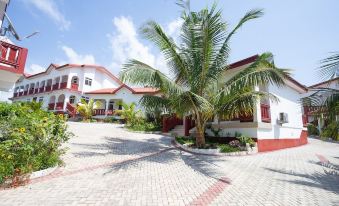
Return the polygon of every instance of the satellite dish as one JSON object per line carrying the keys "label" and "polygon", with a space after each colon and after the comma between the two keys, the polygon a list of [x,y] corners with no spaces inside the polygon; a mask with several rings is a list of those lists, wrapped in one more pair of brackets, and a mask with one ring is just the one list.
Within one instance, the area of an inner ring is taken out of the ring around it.
{"label": "satellite dish", "polygon": [[[3,28],[4,30],[5,31],[1,31],[1,35],[5,36],[7,31],[8,31],[14,36],[16,40],[20,41],[22,40],[19,35],[16,31],[10,19],[6,13],[4,13],[4,15],[8,22],[8,26],[7,28]],[[25,38],[24,36],[24,39],[29,38],[39,33],[40,32],[36,31],[31,34],[26,36]]]}

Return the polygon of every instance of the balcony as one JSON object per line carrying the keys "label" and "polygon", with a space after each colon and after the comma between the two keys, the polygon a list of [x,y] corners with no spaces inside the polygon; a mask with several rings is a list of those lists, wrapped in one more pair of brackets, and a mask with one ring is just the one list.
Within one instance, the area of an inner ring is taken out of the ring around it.
{"label": "balcony", "polygon": [[60,89],[64,89],[67,88],[67,82],[64,82],[60,83]]}
{"label": "balcony", "polygon": [[0,81],[5,82],[7,83],[2,85],[2,86],[5,91],[10,90],[13,86],[13,85],[20,77],[24,72],[24,69],[26,61],[28,50],[25,48],[19,47],[15,45],[7,43],[7,42],[0,41]]}
{"label": "balcony", "polygon": [[45,92],[48,92],[52,90],[52,85],[48,85],[47,87],[46,85]]}
{"label": "balcony", "polygon": [[55,104],[56,103],[52,103],[48,104],[48,110],[54,110]]}
{"label": "balcony", "polygon": [[39,88],[35,88],[34,92],[36,95],[39,91]]}
{"label": "balcony", "polygon": [[39,93],[43,93],[45,91],[45,87],[43,86],[44,87],[40,87],[39,92]]}
{"label": "balcony", "polygon": [[24,91],[24,94],[22,95],[28,95],[28,90]]}
{"label": "balcony", "polygon": [[59,84],[55,84],[52,86],[52,90],[58,90],[59,88]]}
{"label": "balcony", "polygon": [[78,84],[76,84],[72,83],[71,86],[71,90],[76,91],[78,91]]}
{"label": "balcony", "polygon": [[18,92],[14,92],[14,97],[18,97],[19,92],[18,94]]}
{"label": "balcony", "polygon": [[55,110],[63,110],[63,108],[64,102],[57,102],[56,105]]}
{"label": "balcony", "polygon": [[28,93],[29,94],[34,94],[34,89],[30,89]]}

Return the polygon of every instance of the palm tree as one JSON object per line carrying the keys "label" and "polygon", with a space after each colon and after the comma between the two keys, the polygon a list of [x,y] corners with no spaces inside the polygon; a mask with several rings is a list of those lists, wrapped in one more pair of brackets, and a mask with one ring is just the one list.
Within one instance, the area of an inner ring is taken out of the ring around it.
{"label": "palm tree", "polygon": [[182,115],[193,115],[196,123],[197,134],[196,139],[197,146],[202,146],[206,143],[204,134],[206,122],[212,119],[218,114],[228,118],[234,118],[244,114],[251,114],[256,103],[261,98],[273,98],[269,93],[254,90],[254,86],[272,83],[280,86],[284,84],[284,79],[288,73],[284,70],[276,68],[271,61],[273,55],[267,52],[259,56],[253,64],[229,79],[224,76],[229,67],[228,61],[230,49],[229,43],[231,38],[243,24],[253,19],[257,19],[263,15],[263,10],[250,10],[229,33],[227,23],[222,20],[222,13],[214,3],[210,10],[206,8],[198,12],[190,11],[189,6],[184,8],[182,14],[183,24],[181,28],[181,42],[180,47],[165,33],[159,24],[153,21],[148,22],[140,29],[143,36],[155,44],[160,50],[164,56],[173,78],[168,77],[158,70],[136,59],[131,59],[124,65],[120,75],[122,81],[136,85],[145,85],[157,88],[161,91],[162,96],[145,96],[140,100],[141,105],[149,109],[161,108],[165,112],[173,112]]}
{"label": "palm tree", "polygon": [[139,116],[141,115],[141,110],[135,110],[136,105],[134,102],[130,104],[125,103],[123,102],[118,103],[121,105],[123,109],[121,110],[116,111],[117,114],[121,115],[121,117],[125,120],[127,125],[130,126],[134,125],[139,119],[143,119]]}
{"label": "palm tree", "polygon": [[[339,90],[335,88],[331,88],[327,86],[321,88],[313,89],[314,93],[309,96],[310,97],[303,98],[303,106],[314,106],[318,108],[318,109],[314,111],[314,114],[326,114],[326,118],[331,122],[335,122],[336,118],[339,114]],[[320,78],[324,80],[330,80],[334,79],[338,76],[339,72],[339,52],[335,53],[335,51],[331,56],[320,61],[321,65],[318,70]]]}
{"label": "palm tree", "polygon": [[77,110],[79,113],[84,119],[85,120],[91,119],[93,115],[94,110],[102,106],[100,101],[95,101],[92,99],[90,99],[88,103],[84,100],[86,99],[81,99],[81,103],[78,103],[77,108]]}

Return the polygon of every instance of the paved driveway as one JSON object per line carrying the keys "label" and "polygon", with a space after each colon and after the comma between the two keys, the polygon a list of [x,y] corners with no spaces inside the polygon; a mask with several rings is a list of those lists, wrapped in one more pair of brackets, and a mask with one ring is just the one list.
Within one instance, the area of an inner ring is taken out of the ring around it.
{"label": "paved driveway", "polygon": [[140,134],[127,132],[118,125],[100,124],[69,123],[70,129],[76,136],[71,139],[67,145],[70,149],[64,157],[65,165],[47,177],[33,180],[30,184],[22,187],[0,191],[0,205],[137,205],[261,205],[339,205],[339,144],[329,143],[311,139],[309,144],[301,147],[241,157],[219,157],[195,155],[172,148],[169,137],[153,134]]}

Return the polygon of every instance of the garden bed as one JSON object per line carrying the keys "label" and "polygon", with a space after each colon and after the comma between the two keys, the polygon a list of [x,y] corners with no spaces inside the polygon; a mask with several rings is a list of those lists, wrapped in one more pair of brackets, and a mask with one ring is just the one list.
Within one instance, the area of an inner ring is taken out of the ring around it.
{"label": "garden bed", "polygon": [[[218,142],[217,143],[218,138],[206,138],[206,144],[204,148],[200,148],[196,147],[194,138],[186,137],[175,137],[174,140],[175,145],[186,151],[198,154],[212,155],[225,156],[240,156],[253,154],[258,152],[257,146],[256,142],[252,147],[247,143],[248,144],[242,146],[238,145],[226,144],[226,140]],[[233,139],[228,141],[228,143],[230,143],[235,140],[237,140],[238,139]],[[227,138],[223,138],[221,139],[225,139]],[[213,140],[213,142],[209,140]]]}

